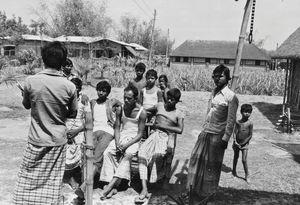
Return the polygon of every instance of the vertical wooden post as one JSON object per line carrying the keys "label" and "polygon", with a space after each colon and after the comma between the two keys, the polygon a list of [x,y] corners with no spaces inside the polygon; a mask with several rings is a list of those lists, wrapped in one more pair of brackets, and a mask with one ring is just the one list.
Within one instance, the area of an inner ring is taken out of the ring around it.
{"label": "vertical wooden post", "polygon": [[93,200],[93,162],[91,158],[93,155],[93,132],[92,134],[93,129],[93,125],[91,112],[86,113],[85,124],[86,131],[85,129],[86,146],[85,153],[84,153],[86,157],[85,169],[84,171],[85,173],[85,180],[86,186],[85,195],[86,205],[92,205],[93,203],[92,198]]}
{"label": "vertical wooden post", "polygon": [[152,30],[151,39],[151,43],[148,62],[149,67],[151,67],[152,54],[154,41],[155,24],[156,18],[156,8],[154,11],[154,16]]}
{"label": "vertical wooden post", "polygon": [[244,43],[246,36],[246,32],[250,14],[251,7],[253,3],[253,0],[247,0],[244,10],[244,14],[241,27],[239,39],[236,54],[235,65],[233,71],[233,76],[232,80],[231,89],[234,91],[236,89],[237,85],[237,81],[239,77],[239,71],[242,54]]}
{"label": "vertical wooden post", "polygon": [[169,48],[169,29],[168,27],[167,35],[167,39],[166,52],[166,66],[168,64],[168,60]]}

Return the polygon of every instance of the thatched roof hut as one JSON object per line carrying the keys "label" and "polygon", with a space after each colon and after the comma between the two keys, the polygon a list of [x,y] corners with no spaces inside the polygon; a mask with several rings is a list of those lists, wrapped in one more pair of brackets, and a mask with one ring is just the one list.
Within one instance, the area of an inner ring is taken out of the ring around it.
{"label": "thatched roof hut", "polygon": [[283,109],[284,113],[282,114],[288,113],[290,119],[292,123],[296,127],[300,127],[300,26],[296,31],[291,34],[280,46],[276,51],[275,58],[286,59],[287,61],[286,77],[285,84],[285,89],[283,103]]}
{"label": "thatched roof hut", "polygon": [[300,59],[300,26],[296,31],[291,34],[280,46],[276,51],[275,56],[276,58],[293,59]]}
{"label": "thatched roof hut", "polygon": [[[230,41],[198,40],[187,40],[179,46],[170,54],[171,62],[176,63],[208,63],[217,64],[221,63],[234,65],[235,61],[237,46],[237,42]],[[242,54],[242,64],[252,66],[265,66],[267,62],[271,59],[264,51],[260,49],[256,46],[252,44],[245,43]]]}

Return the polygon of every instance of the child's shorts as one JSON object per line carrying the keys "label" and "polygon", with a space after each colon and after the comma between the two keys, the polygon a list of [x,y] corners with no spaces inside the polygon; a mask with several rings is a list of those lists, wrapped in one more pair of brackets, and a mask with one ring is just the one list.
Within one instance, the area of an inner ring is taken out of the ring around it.
{"label": "child's shorts", "polygon": [[249,143],[245,144],[246,145],[241,146],[241,148],[235,143],[234,142],[232,146],[233,150],[247,150],[249,146]]}

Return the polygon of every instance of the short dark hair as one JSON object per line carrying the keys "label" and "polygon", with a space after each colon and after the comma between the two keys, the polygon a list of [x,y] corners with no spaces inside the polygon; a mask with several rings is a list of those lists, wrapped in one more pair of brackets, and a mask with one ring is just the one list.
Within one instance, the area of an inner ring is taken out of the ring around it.
{"label": "short dark hair", "polygon": [[73,63],[71,59],[67,58],[65,63],[64,67],[73,67]]}
{"label": "short dark hair", "polygon": [[103,81],[98,82],[96,86],[96,90],[98,91],[99,90],[106,90],[106,93],[107,91],[109,95],[111,91],[111,85],[105,80],[101,80]]}
{"label": "short dark hair", "polygon": [[146,74],[146,78],[152,76],[156,79],[158,78],[157,71],[153,70],[155,69],[151,69],[147,71]]}
{"label": "short dark hair", "polygon": [[144,73],[146,69],[146,67],[145,63],[141,62],[140,62],[136,64],[135,67],[135,71],[138,70],[142,70]]}
{"label": "short dark hair", "polygon": [[158,79],[159,79],[163,78],[166,83],[168,83],[168,79],[166,75],[165,74],[161,74],[163,75],[160,75]]}
{"label": "short dark hair", "polygon": [[61,69],[62,66],[65,66],[66,62],[67,54],[67,49],[61,42],[55,41],[47,44],[43,47],[41,52],[43,61],[46,67],[54,68],[58,70]]}
{"label": "short dark hair", "polygon": [[78,87],[82,88],[82,80],[80,78],[76,77],[75,77],[70,80],[70,81],[74,83],[76,87]]}
{"label": "short dark hair", "polygon": [[129,82],[130,83],[126,86],[128,87],[125,87],[124,92],[127,91],[132,91],[135,99],[138,97],[139,93],[138,89],[133,83]]}
{"label": "short dark hair", "polygon": [[222,64],[221,64],[218,66],[213,70],[213,74],[219,73],[223,73],[223,71],[226,78],[228,81],[231,80],[230,73],[230,69]]}
{"label": "short dark hair", "polygon": [[181,91],[177,88],[173,88],[167,91],[167,95],[169,95],[173,97],[174,97],[174,99],[178,102],[180,100],[181,96]]}
{"label": "short dark hair", "polygon": [[247,112],[252,113],[253,107],[252,109],[252,105],[248,104],[242,104],[241,107],[241,114],[243,112]]}

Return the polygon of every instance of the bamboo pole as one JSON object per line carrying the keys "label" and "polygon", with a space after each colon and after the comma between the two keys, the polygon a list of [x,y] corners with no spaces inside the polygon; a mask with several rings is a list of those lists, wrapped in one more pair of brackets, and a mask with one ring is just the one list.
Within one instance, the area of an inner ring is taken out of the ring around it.
{"label": "bamboo pole", "polygon": [[86,114],[85,123],[85,129],[86,127],[85,134],[86,141],[85,150],[85,157],[86,161],[85,165],[85,177],[84,175],[86,185],[85,194],[85,200],[86,200],[85,204],[88,205],[92,205],[93,203],[92,198],[93,200],[93,164],[92,160],[93,152],[93,132],[92,134],[93,128],[93,124],[91,112],[89,112]]}
{"label": "bamboo pole", "polygon": [[231,88],[234,92],[237,86],[237,81],[239,77],[240,61],[241,63],[242,54],[244,43],[246,36],[246,32],[248,24],[250,13],[252,3],[253,5],[253,0],[247,0],[246,4],[244,8],[244,13],[241,27],[239,39],[236,54],[235,65],[233,71],[233,75],[231,87]]}
{"label": "bamboo pole", "polygon": [[156,18],[156,8],[154,11],[154,16],[152,28],[151,38],[151,42],[149,55],[148,62],[149,67],[151,67],[152,56],[154,41],[155,24]]}

